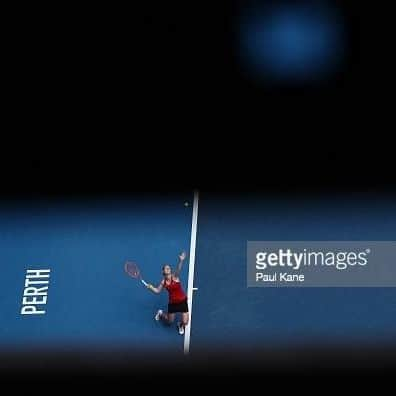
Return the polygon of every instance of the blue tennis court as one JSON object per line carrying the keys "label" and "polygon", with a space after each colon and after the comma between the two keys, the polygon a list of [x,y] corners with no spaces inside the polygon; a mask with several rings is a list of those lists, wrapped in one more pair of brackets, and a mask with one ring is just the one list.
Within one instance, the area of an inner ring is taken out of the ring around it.
{"label": "blue tennis court", "polygon": [[[124,347],[137,351],[162,348],[182,354],[183,348],[191,353],[208,348],[227,348],[286,347],[300,345],[336,345],[391,343],[396,342],[396,290],[392,288],[246,288],[246,245],[248,240],[394,240],[396,233],[396,202],[393,197],[359,194],[334,197],[276,197],[256,195],[222,196],[201,192],[197,201],[192,191],[184,194],[139,196],[121,199],[81,200],[2,203],[0,210],[0,257],[2,269],[2,292],[0,298],[0,348],[33,346],[60,347]],[[126,276],[123,269],[124,260],[137,260],[145,279],[156,285],[161,280],[161,266],[165,263],[176,264],[178,252],[197,247],[181,272],[183,285],[192,297],[192,323],[184,338],[177,333],[175,326],[168,327],[152,320],[156,310],[167,306],[167,292],[158,296],[147,291],[138,281]],[[44,315],[21,315],[26,270],[30,268],[51,268]],[[196,233],[193,228],[195,213]]]}
{"label": "blue tennis court", "polygon": [[[33,346],[56,347],[127,347],[131,349],[162,348],[182,351],[183,340],[174,328],[162,326],[153,319],[157,308],[165,308],[167,303],[166,293],[157,296],[145,289],[143,285],[124,274],[124,263],[127,259],[137,261],[145,278],[156,285],[161,279],[161,266],[165,263],[176,264],[179,251],[190,246],[191,206],[185,206],[185,202],[192,202],[192,194],[176,196],[145,196],[134,199],[116,199],[33,202],[3,203],[0,209],[0,257],[2,269],[2,292],[0,298],[0,347],[5,348]],[[48,298],[44,314],[20,315],[24,290],[25,271],[30,268],[51,270],[48,287]],[[187,279],[187,264],[182,273],[182,280]]]}
{"label": "blue tennis court", "polygon": [[393,196],[360,194],[355,194],[332,196],[278,197],[258,195],[230,197],[212,197],[201,194],[199,212],[195,282],[198,291],[194,295],[193,319],[190,349],[192,353],[203,348],[249,349],[260,348],[283,348],[305,346],[316,346],[320,348],[363,345],[362,346],[396,343],[396,288],[246,288],[246,244],[248,240],[289,241],[335,240],[340,241],[387,241],[396,239],[396,201]]}

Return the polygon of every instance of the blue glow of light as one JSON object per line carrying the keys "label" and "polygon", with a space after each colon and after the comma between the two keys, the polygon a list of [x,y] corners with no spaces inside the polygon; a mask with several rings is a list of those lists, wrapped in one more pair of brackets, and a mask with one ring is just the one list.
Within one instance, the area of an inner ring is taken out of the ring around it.
{"label": "blue glow of light", "polygon": [[342,25],[336,14],[323,7],[293,6],[281,6],[264,9],[252,9],[250,14],[244,16],[241,26],[240,55],[245,66],[256,76],[272,79],[291,80],[314,80],[325,76],[334,70],[342,57]]}

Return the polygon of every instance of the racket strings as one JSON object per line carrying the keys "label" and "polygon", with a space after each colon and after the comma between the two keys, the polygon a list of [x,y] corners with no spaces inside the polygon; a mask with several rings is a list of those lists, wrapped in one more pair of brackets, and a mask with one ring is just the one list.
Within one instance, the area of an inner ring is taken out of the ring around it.
{"label": "racket strings", "polygon": [[135,278],[139,278],[140,276],[140,271],[136,263],[130,262],[126,262],[125,265],[125,270],[131,277]]}

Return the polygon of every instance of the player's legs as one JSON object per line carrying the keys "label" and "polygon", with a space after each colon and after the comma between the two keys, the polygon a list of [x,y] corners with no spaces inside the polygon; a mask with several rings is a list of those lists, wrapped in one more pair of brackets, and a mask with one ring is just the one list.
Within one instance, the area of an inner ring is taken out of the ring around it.
{"label": "player's legs", "polygon": [[163,310],[159,309],[156,314],[155,317],[156,322],[161,320],[164,323],[169,325],[173,323],[175,319],[176,315],[176,313],[170,312],[163,312]]}
{"label": "player's legs", "polygon": [[185,328],[188,324],[189,320],[189,313],[187,312],[181,312],[181,320],[178,324],[178,330],[180,335],[184,335]]}
{"label": "player's legs", "polygon": [[155,316],[155,320],[157,321],[161,321],[160,320],[166,324],[170,324],[169,325],[174,322],[175,318],[175,313],[164,312],[160,309],[161,310],[158,310]]}
{"label": "player's legs", "polygon": [[169,325],[173,323],[175,319],[176,314],[174,313],[169,313],[165,312],[160,315],[161,322],[162,320],[165,324]]}
{"label": "player's legs", "polygon": [[189,314],[188,312],[184,312],[182,313],[181,314],[181,322],[184,327],[186,327],[188,325],[189,321]]}

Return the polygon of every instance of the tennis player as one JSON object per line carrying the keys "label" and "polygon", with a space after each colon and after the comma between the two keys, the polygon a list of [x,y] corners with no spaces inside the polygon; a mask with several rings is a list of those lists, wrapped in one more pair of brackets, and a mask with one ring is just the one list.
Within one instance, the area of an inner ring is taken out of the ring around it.
{"label": "tennis player", "polygon": [[157,288],[150,284],[146,287],[158,295],[165,287],[169,294],[168,312],[164,312],[160,308],[155,315],[155,320],[159,321],[160,320],[169,325],[173,323],[177,313],[181,313],[181,321],[177,325],[179,334],[183,336],[186,327],[189,321],[189,317],[187,297],[182,287],[179,275],[186,257],[186,253],[182,252],[179,256],[179,260],[175,271],[173,273],[170,265],[166,264],[162,267],[162,272],[163,278]]}

